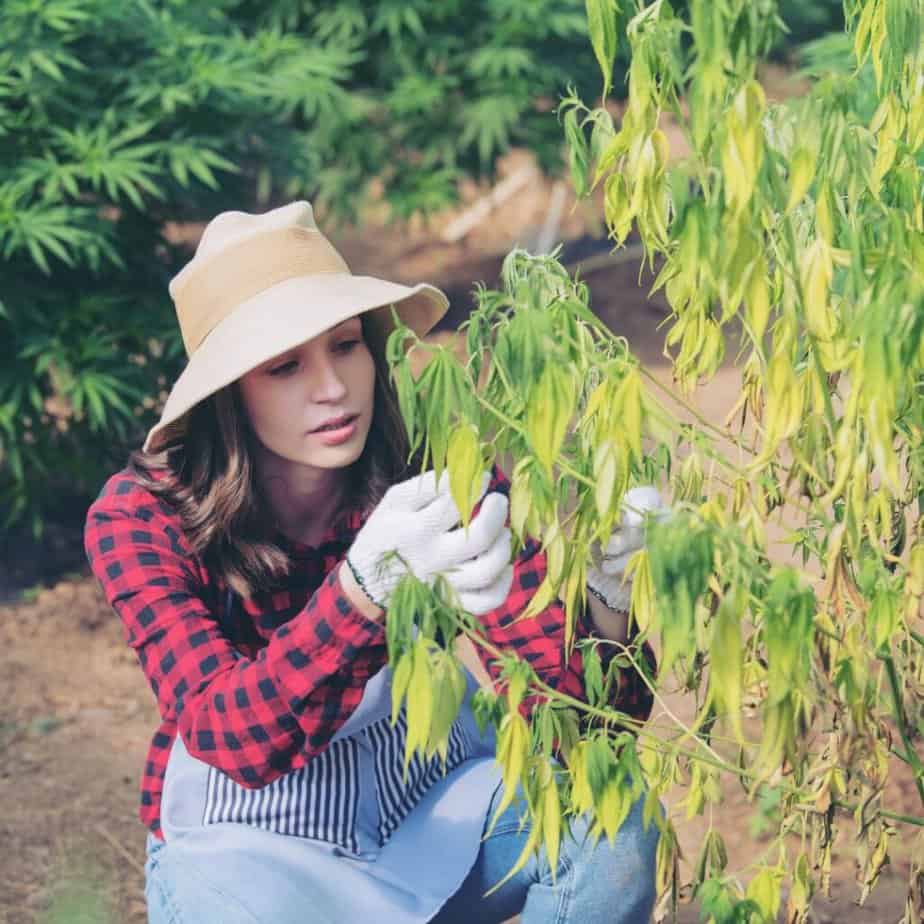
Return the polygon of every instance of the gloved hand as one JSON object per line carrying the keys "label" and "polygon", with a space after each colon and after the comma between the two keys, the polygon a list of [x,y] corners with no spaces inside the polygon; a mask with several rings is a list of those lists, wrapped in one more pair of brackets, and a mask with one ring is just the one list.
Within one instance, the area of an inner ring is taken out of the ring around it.
{"label": "gloved hand", "polygon": [[[347,562],[360,586],[374,603],[386,609],[392,591],[409,568],[416,577],[431,585],[438,574],[442,574],[458,595],[461,606],[470,613],[480,615],[502,604],[509,592],[513,575],[510,531],[505,526],[509,500],[495,491],[484,496],[491,477],[485,473],[479,496],[483,501],[479,512],[471,521],[467,530],[461,527],[461,515],[450,493],[448,472],[444,472],[438,484],[432,470],[390,488],[357,534],[347,554]],[[398,555],[383,563],[383,556],[392,551]]]}
{"label": "gloved hand", "polygon": [[645,545],[645,519],[647,514],[661,520],[669,514],[669,509],[663,503],[658,491],[652,486],[631,488],[624,496],[620,526],[615,530],[601,551],[600,561],[590,566],[587,573],[587,585],[610,609],[628,613],[631,596],[631,582],[624,583],[625,569],[632,555]]}

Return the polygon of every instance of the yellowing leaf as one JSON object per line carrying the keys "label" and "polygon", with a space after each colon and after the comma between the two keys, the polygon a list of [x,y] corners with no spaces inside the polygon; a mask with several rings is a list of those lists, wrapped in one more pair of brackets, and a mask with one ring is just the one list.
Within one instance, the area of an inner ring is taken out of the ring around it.
{"label": "yellowing leaf", "polygon": [[770,313],[770,293],[767,275],[766,261],[761,257],[755,263],[750,274],[745,294],[746,316],[755,344],[760,344],[765,333]]}
{"label": "yellowing leaf", "polygon": [[461,706],[467,686],[462,670],[453,657],[442,651],[438,653],[437,668],[433,676],[435,691],[432,719],[426,746],[426,756],[429,761],[435,755],[439,756],[444,766],[448,755],[449,734]]}
{"label": "yellowing leaf", "polygon": [[754,900],[760,909],[766,921],[775,921],[779,912],[781,895],[781,874],[776,868],[763,867],[749,884],[746,893],[746,897]]}
{"label": "yellowing leaf", "polygon": [[583,416],[584,421],[588,420],[602,409],[606,407],[609,397],[610,384],[608,380],[604,380],[596,386],[588,399]]}
{"label": "yellowing leaf", "polygon": [[634,213],[631,209],[626,179],[623,174],[618,172],[608,175],[604,185],[604,213],[609,227],[617,244],[621,244],[628,235],[631,228]]}
{"label": "yellowing leaf", "polygon": [[575,627],[586,604],[586,556],[580,556],[576,561],[572,561],[569,575],[566,583],[564,600],[566,620],[565,625],[565,642],[566,650],[570,650]]}
{"label": "yellowing leaf", "polygon": [[828,306],[828,295],[833,272],[830,250],[826,242],[819,237],[805,253],[802,262],[802,280],[807,324],[811,332],[817,337],[823,340],[829,340],[834,332],[834,321]]}
{"label": "yellowing leaf", "polygon": [[678,840],[675,828],[672,822],[668,820],[665,824],[658,842],[656,853],[656,885],[658,894],[673,894],[675,902],[677,892],[679,888],[679,864],[680,854]]}
{"label": "yellowing leaf", "polygon": [[655,593],[647,548],[643,548],[636,553],[630,561],[627,570],[627,576],[632,574],[630,612],[640,632],[652,631],[657,632],[659,628],[655,603]]}
{"label": "yellowing leaf", "polygon": [[614,400],[614,409],[616,419],[621,421],[623,433],[636,459],[642,459],[642,398],[641,381],[637,369],[633,367],[626,373],[616,393]]}
{"label": "yellowing leaf", "polygon": [[561,811],[557,786],[553,777],[550,778],[543,791],[542,829],[547,857],[554,882],[558,866],[561,837]]}
{"label": "yellowing leaf", "polygon": [[597,819],[611,845],[615,843],[615,839],[631,808],[627,787],[622,784],[619,778],[611,777],[606,783],[599,803],[597,807]]}
{"label": "yellowing leaf", "polygon": [[719,606],[713,627],[713,637],[710,652],[710,692],[718,714],[727,716],[738,741],[743,743],[743,733],[741,719],[743,676],[743,656],[740,624],[742,603],[736,596],[726,595]]}
{"label": "yellowing leaf", "polygon": [[834,220],[831,205],[831,193],[828,183],[824,182],[818,191],[818,197],[816,203],[816,226],[821,237],[829,247],[833,244],[835,235]]}
{"label": "yellowing leaf", "polygon": [[591,44],[604,78],[603,98],[607,96],[612,83],[612,75],[617,46],[616,17],[618,12],[615,0],[586,0],[586,8]]}
{"label": "yellowing leaf", "polygon": [[402,700],[406,692],[410,679],[413,660],[411,652],[406,652],[400,658],[393,671],[391,687],[391,701],[392,707],[391,720],[392,726],[397,722]]}
{"label": "yellowing leaf", "polygon": [[668,163],[670,155],[670,146],[666,135],[659,129],[655,129],[651,135],[651,141],[655,154],[656,171],[658,175],[663,172]]}
{"label": "yellowing leaf", "polygon": [[722,167],[727,199],[730,208],[737,213],[747,203],[749,187],[749,178],[744,164],[736,135],[733,131],[729,130],[722,151]]}
{"label": "yellowing leaf", "polygon": [[856,57],[858,67],[862,65],[864,62],[869,50],[869,41],[873,17],[876,10],[876,4],[868,3],[863,5],[862,12],[857,25],[854,40],[854,53]]}
{"label": "yellowing leaf", "polygon": [[467,423],[461,423],[453,431],[449,439],[447,458],[451,494],[461,514],[463,526],[468,528],[473,507],[477,501],[482,481],[482,467],[481,448],[476,428]]}
{"label": "yellowing leaf", "polygon": [[918,90],[909,107],[906,128],[907,141],[911,153],[916,153],[924,144],[924,84],[919,83]]}
{"label": "yellowing leaf", "polygon": [[884,399],[877,395],[870,399],[867,419],[870,449],[885,484],[896,497],[901,494],[901,486],[897,458],[894,447],[894,439],[892,417]]}
{"label": "yellowing leaf", "polygon": [[841,425],[834,443],[834,458],[835,462],[834,479],[831,488],[823,499],[824,504],[830,503],[842,494],[853,471],[856,455],[857,432],[855,427],[844,421]]}
{"label": "yellowing leaf", "polygon": [[515,534],[522,539],[525,535],[526,526],[532,504],[532,495],[530,489],[530,478],[528,468],[518,465],[513,473],[509,498],[510,504],[510,524]]}
{"label": "yellowing leaf", "polygon": [[808,859],[805,853],[801,853],[796,863],[795,870],[792,876],[791,886],[788,898],[786,917],[787,921],[797,922],[803,920],[810,903],[814,890]]}
{"label": "yellowing leaf", "polygon": [[790,213],[803,199],[814,177],[816,165],[815,154],[804,146],[795,151],[790,162],[789,190],[789,196],[786,207],[786,212]]}
{"label": "yellowing leaf", "polygon": [[906,580],[906,585],[910,593],[919,597],[924,595],[924,543],[920,542],[916,542],[911,548],[909,555],[909,559],[908,570]]}
{"label": "yellowing leaf", "polygon": [[594,456],[593,473],[594,483],[594,497],[597,511],[601,520],[605,522],[613,516],[613,501],[616,496],[621,496],[624,477],[627,473],[623,465],[617,445],[611,440],[605,440],[597,449]]}
{"label": "yellowing leaf", "polygon": [[412,756],[417,750],[424,751],[429,735],[433,710],[433,696],[430,660],[425,638],[420,635],[413,650],[413,661],[407,695],[407,718],[408,730],[405,747],[404,768],[405,776]]}
{"label": "yellowing leaf", "polygon": [[527,760],[531,738],[527,724],[519,712],[513,711],[504,716],[499,729],[497,738],[496,759],[501,766],[504,792],[489,825],[487,833],[489,834],[498,820],[512,803],[517,793],[517,788]]}
{"label": "yellowing leaf", "polygon": [[721,153],[723,174],[726,190],[726,199],[730,208],[736,215],[741,213],[751,199],[763,158],[763,132],[761,120],[765,106],[765,96],[761,87],[756,81],[750,81],[740,89],[728,114],[725,125],[725,139]]}
{"label": "yellowing leaf", "polygon": [[703,340],[696,369],[697,376],[707,379],[711,378],[717,370],[724,356],[725,340],[717,323],[712,319],[708,319],[704,325]]}
{"label": "yellowing leaf", "polygon": [[576,397],[573,378],[568,371],[553,363],[547,363],[535,388],[531,390],[526,415],[526,429],[533,451],[550,478],[553,473],[553,466],[562,446],[573,411]]}
{"label": "yellowing leaf", "polygon": [[564,536],[558,523],[554,522],[549,527],[544,538],[544,546],[547,562],[547,579],[556,587],[560,586],[565,568],[567,553],[567,547]]}
{"label": "yellowing leaf", "polygon": [[593,796],[587,775],[586,756],[588,745],[587,740],[580,740],[571,751],[568,758],[568,767],[571,778],[571,807],[574,813],[581,815],[593,808]]}

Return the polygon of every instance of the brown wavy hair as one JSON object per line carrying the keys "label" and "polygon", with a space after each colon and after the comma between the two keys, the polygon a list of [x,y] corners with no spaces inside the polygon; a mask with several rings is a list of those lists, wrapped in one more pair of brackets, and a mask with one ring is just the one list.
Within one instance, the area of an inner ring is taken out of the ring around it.
{"label": "brown wavy hair", "polygon": [[[198,404],[180,422],[165,431],[166,445],[154,454],[139,449],[131,454],[128,468],[139,484],[174,507],[181,516],[185,537],[210,572],[245,598],[255,590],[277,587],[290,570],[290,556],[273,538],[275,534],[266,515],[268,504],[257,482],[253,454],[256,438],[248,421],[237,383],[232,383]],[[350,506],[368,510],[376,505],[391,485],[420,471],[420,454],[411,457],[409,441],[385,357],[385,332],[375,317],[366,312],[361,317],[364,338],[375,363],[374,414],[362,455],[349,467],[347,496]]]}

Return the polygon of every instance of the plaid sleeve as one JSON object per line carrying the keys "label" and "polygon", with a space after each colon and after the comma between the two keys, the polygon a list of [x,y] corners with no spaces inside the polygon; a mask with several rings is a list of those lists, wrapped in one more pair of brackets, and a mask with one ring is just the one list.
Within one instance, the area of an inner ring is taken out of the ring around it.
{"label": "plaid sleeve", "polygon": [[367,677],[385,661],[385,629],[352,607],[341,588],[337,567],[330,572],[302,611],[276,631],[265,648],[253,659],[244,658],[225,637],[205,601],[203,579],[175,518],[154,498],[126,476],[114,476],[89,511],[85,529],[85,545],[89,562],[108,600],[122,620],[127,642],[136,652],[165,719],[173,715],[190,752],[245,786],[258,787],[299,766],[321,751],[359,703]]}
{"label": "plaid sleeve", "polygon": [[[565,628],[565,607],[561,600],[555,600],[531,620],[517,620],[544,579],[547,567],[546,557],[537,541],[529,538],[515,561],[512,589],[503,605],[480,618],[487,639],[500,649],[512,651],[530,663],[539,678],[551,687],[586,702],[583,675],[583,661],[581,651],[575,647],[567,663],[564,656]],[[647,686],[636,670],[628,667],[621,670],[610,701],[612,707],[640,720],[648,719],[652,706],[652,699]],[[509,482],[503,472],[495,465],[489,490],[509,495]],[[579,639],[593,636],[593,626],[589,619],[581,618],[575,627],[575,638]],[[641,650],[644,662],[652,672],[656,669],[653,650],[646,643]],[[496,680],[499,668],[486,653],[479,649],[486,668]],[[604,672],[616,652],[601,652]]]}
{"label": "plaid sleeve", "polygon": [[[644,723],[650,715],[653,704],[653,694],[638,671],[630,665],[618,669],[609,702],[610,707]],[[558,689],[580,699],[585,699],[583,676],[583,656],[580,650],[575,648],[564,671],[564,675]],[[633,655],[649,679],[653,678],[656,672],[656,658],[650,645],[646,642],[640,647],[636,646]],[[600,649],[603,674],[607,674],[611,661],[620,653],[620,648],[602,642]],[[596,637],[594,628],[586,612],[576,628],[576,637],[581,638]]]}

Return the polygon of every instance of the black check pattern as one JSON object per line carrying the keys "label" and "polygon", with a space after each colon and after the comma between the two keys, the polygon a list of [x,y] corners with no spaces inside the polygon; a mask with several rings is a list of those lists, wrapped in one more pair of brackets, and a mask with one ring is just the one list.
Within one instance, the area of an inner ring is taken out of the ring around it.
{"label": "black check pattern", "polygon": [[[363,520],[359,510],[345,511],[315,548],[280,538],[294,563],[284,589],[258,593],[242,602],[241,637],[228,638],[216,619],[226,590],[187,545],[178,513],[121,471],[109,480],[88,513],[84,538],[88,560],[109,601],[121,619],[127,643],[133,648],[157,700],[162,721],[152,739],[141,783],[141,819],[160,837],[159,805],[169,751],[178,732],[191,753],[246,787],[261,788],[320,754],[360,702],[366,683],[386,662],[384,624],[367,618],[350,604],[338,579],[339,566]],[[516,621],[544,576],[546,561],[538,543],[530,542],[515,563],[514,585],[504,604],[481,618],[487,639],[500,649],[512,650],[531,664],[543,681],[559,690],[584,699],[581,656],[577,649],[566,663],[564,656],[564,608],[557,600],[533,620]],[[648,690],[634,671],[623,671],[612,705],[635,717],[646,719],[652,706]],[[496,467],[490,490],[509,492],[507,477]],[[496,679],[496,665],[486,660],[485,666]],[[642,649],[653,670],[651,649]],[[577,634],[589,634],[582,621]]]}

